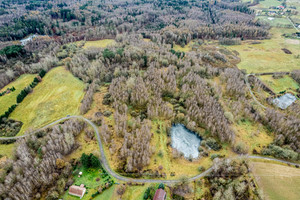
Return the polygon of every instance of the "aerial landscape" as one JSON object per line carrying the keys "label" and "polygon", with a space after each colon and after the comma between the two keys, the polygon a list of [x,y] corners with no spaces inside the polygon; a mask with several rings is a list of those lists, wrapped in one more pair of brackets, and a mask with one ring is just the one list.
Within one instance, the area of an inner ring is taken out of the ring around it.
{"label": "aerial landscape", "polygon": [[0,0],[0,200],[78,200],[236,200],[300,200],[300,0],[65,0]]}

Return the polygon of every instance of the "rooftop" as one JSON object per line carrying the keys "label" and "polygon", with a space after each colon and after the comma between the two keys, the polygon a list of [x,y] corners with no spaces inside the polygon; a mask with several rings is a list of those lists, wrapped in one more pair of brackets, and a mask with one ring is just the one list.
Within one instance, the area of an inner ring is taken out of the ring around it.
{"label": "rooftop", "polygon": [[155,194],[153,200],[164,200],[166,196],[166,192],[162,189],[158,189]]}

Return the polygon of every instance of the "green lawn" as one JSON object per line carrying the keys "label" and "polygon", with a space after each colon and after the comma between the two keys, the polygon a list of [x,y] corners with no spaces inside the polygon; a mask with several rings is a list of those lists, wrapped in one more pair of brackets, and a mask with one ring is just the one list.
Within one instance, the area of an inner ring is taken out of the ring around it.
{"label": "green lawn", "polygon": [[33,92],[26,97],[11,114],[10,117],[13,119],[18,120],[23,122],[23,126],[18,135],[22,134],[30,128],[36,128],[41,127],[51,122],[63,117],[67,115],[74,115],[79,114],[80,103],[84,95],[85,84],[78,79],[73,76],[69,71],[62,67],[57,67],[48,72],[40,83],[34,88]]}
{"label": "green lawn", "polygon": [[[87,191],[83,198],[81,199],[86,200],[87,200],[91,198],[92,194],[94,194],[97,190],[98,186],[99,186],[106,182],[109,177],[101,178],[102,171],[100,169],[96,169],[90,168],[92,169],[86,169],[82,167],[74,173],[74,181],[73,185],[79,185],[84,184],[87,189]],[[109,200],[112,196],[114,191],[115,185],[113,185],[113,186],[106,190],[102,193],[101,194],[96,196],[94,199],[105,199]],[[76,200],[81,198],[73,196],[72,196],[68,194],[68,191],[66,191],[62,198],[65,199],[72,200]],[[78,172],[80,171],[83,173],[81,177],[78,177]],[[97,178],[99,179],[97,182]]]}
{"label": "green lawn", "polygon": [[0,115],[4,113],[11,105],[16,104],[16,99],[18,95],[21,91],[22,90],[31,83],[36,75],[28,74],[23,74],[25,75],[21,75],[18,79],[11,83],[6,86],[0,90],[0,92],[6,91],[7,88],[15,87],[16,90],[10,93],[0,97]]}
{"label": "green lawn", "polygon": [[257,180],[259,186],[262,190],[265,198],[263,199],[270,200],[299,200],[300,198],[300,169],[295,168],[271,163],[253,162],[253,172]]}
{"label": "green lawn", "polygon": [[292,27],[292,25],[288,19],[284,17],[280,18],[276,17],[262,16],[258,16],[257,18],[261,20],[270,24],[270,26],[276,27],[277,26],[283,26],[290,25],[291,29]]}
{"label": "green lawn", "polygon": [[[288,33],[295,32],[295,29],[272,28],[270,32],[272,37],[268,40],[262,40],[260,44],[251,44],[251,41],[246,41],[241,44],[243,45],[225,46],[229,49],[238,51],[240,55],[241,61],[238,65],[239,68],[247,70],[247,73],[253,73],[285,71],[291,71],[296,69],[300,69],[300,59],[295,58],[295,55],[298,55],[300,52],[300,45],[296,43],[297,39],[294,43],[282,36],[283,33]],[[292,52],[292,54],[287,54],[282,51],[281,48],[286,48]]]}
{"label": "green lawn", "polygon": [[296,82],[289,76],[284,76],[283,78],[277,79],[273,79],[271,75],[268,75],[264,76],[260,76],[259,78],[267,85],[276,93],[280,93],[278,92],[286,90],[290,88],[293,90],[295,90],[300,87],[299,86],[297,82]]}

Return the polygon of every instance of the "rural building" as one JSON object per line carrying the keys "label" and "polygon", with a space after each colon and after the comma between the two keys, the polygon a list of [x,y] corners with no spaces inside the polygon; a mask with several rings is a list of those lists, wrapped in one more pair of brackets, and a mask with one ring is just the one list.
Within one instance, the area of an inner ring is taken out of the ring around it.
{"label": "rural building", "polygon": [[166,192],[162,189],[158,189],[155,194],[153,200],[164,200],[166,197]]}
{"label": "rural building", "polygon": [[70,186],[69,190],[69,194],[75,196],[80,197],[80,199],[83,197],[86,191],[86,189],[82,183],[80,186],[78,186],[74,185]]}
{"label": "rural building", "polygon": [[285,9],[285,7],[281,5],[276,7],[278,8],[276,9]]}

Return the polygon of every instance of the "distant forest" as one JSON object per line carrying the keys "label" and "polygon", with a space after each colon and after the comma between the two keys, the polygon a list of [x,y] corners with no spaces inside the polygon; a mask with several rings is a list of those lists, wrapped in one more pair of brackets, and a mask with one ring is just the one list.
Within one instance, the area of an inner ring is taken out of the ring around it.
{"label": "distant forest", "polygon": [[[124,1],[116,0],[108,1],[104,0],[98,1],[67,1],[60,3],[53,1],[6,0],[0,3],[0,15],[0,41],[8,41],[21,39],[25,37],[29,34],[37,34],[55,36],[65,36],[71,34],[74,36],[95,39],[103,37],[114,37],[118,34],[123,33],[142,33],[146,36],[156,33],[162,35],[165,42],[170,43],[174,42],[182,45],[186,44],[192,39],[208,39],[227,38],[258,39],[268,37],[268,27],[254,20],[254,11],[245,4],[235,0],[212,1],[202,0],[143,0],[139,1],[133,0]],[[95,26],[102,28],[95,30]]]}

